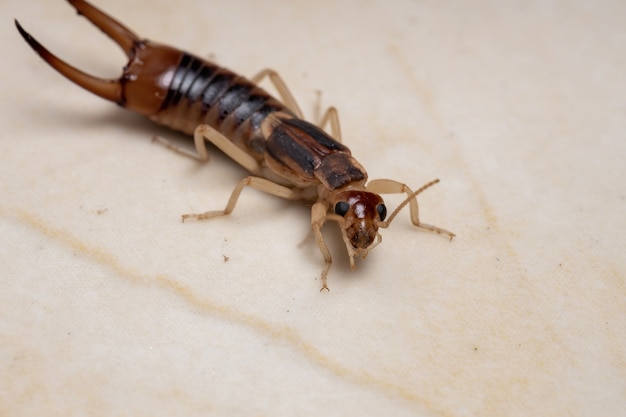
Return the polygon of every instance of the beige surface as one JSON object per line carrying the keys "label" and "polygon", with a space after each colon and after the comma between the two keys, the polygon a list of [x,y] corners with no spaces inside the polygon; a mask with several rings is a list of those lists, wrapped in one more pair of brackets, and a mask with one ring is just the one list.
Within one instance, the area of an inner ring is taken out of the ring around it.
{"label": "beige surface", "polygon": [[454,230],[458,236],[451,244],[441,237],[412,229],[406,212],[384,234],[384,242],[351,273],[337,238],[331,238],[336,262],[329,277],[330,293],[318,293],[322,258],[307,235],[309,215],[305,207],[247,190],[232,217],[205,223],[180,224],[179,214],[221,207],[243,172],[220,154],[203,166],[150,143],[153,133],[178,138],[75,87],[48,68],[20,39],[10,19],[14,17],[53,51],[88,72],[115,77],[125,60],[113,44],[62,1],[8,1],[0,4],[2,49],[0,163],[0,415],[23,416],[113,415],[404,416],[620,416],[626,409],[626,217],[626,5],[623,1],[441,2],[296,2],[111,1],[99,4],[143,35],[189,49],[249,75],[268,65],[280,71],[309,114],[318,88],[325,102],[339,106],[345,140],[373,177],[391,177],[417,186],[439,176],[443,182],[421,197],[422,220]]}

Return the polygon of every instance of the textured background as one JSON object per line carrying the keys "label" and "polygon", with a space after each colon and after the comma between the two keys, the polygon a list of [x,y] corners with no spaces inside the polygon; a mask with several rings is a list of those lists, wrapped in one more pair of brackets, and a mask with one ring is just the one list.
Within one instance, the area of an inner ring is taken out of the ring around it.
{"label": "textured background", "polygon": [[14,17],[55,53],[92,74],[116,77],[125,61],[118,48],[63,1],[9,1],[0,3],[2,60],[0,83],[0,415],[23,416],[122,415],[413,416],[528,415],[617,416],[626,410],[626,137],[626,4],[622,1],[345,1],[340,5],[327,1],[99,1],[99,5],[145,37],[177,45],[248,75],[270,65],[283,75],[305,111],[311,115],[316,89],[340,110],[344,139],[373,178],[390,177],[417,187],[436,177],[443,181],[420,197],[422,219],[458,233],[453,241],[412,228],[405,212],[385,231],[383,243],[351,273],[334,227],[325,228],[336,260],[329,277],[330,293],[319,293],[322,259],[312,239],[308,239],[309,209],[247,189],[232,216],[202,223],[180,224],[179,214],[222,208],[243,171],[213,149],[211,163],[201,165],[149,142],[153,133],[183,142],[183,137],[134,116],[77,88],[48,68],[22,41],[10,20]]}

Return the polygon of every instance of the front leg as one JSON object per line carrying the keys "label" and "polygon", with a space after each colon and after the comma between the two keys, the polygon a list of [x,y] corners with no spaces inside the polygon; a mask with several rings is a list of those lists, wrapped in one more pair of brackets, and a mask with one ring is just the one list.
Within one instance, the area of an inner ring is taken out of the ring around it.
{"label": "front leg", "polygon": [[354,258],[355,254],[346,232],[344,225],[344,219],[341,217],[327,212],[327,205],[322,202],[316,202],[312,208],[312,213],[311,222],[316,242],[323,256],[326,265],[321,275],[322,283],[322,287],[320,291],[325,290],[329,291],[327,284],[327,276],[332,263],[332,259],[330,251],[321,232],[321,228],[327,220],[332,220],[337,222],[341,230],[342,236],[349,258],[351,269],[354,270],[355,266]]}
{"label": "front leg", "polygon": [[326,265],[322,272],[321,278],[322,282],[322,287],[319,291],[325,290],[329,291],[327,284],[327,276],[332,263],[332,257],[327,245],[321,232],[321,228],[325,222],[327,215],[327,205],[321,202],[317,202],[312,206],[311,217],[311,224],[315,239],[324,259]]}

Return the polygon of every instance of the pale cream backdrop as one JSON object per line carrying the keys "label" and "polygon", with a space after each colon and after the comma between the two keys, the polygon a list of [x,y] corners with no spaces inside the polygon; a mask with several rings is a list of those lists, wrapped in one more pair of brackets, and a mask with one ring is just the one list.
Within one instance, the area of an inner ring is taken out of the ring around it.
{"label": "pale cream backdrop", "polygon": [[[211,162],[204,166],[150,142],[155,133],[191,147],[183,136],[158,127],[70,84],[44,64],[17,35],[13,17],[56,54],[92,74],[115,77],[126,60],[115,45],[63,1],[9,0],[0,4],[2,59],[0,85],[0,415],[7,416],[211,416],[624,416],[626,408],[626,3],[622,1],[268,1],[101,1],[97,4],[145,37],[182,47],[250,76],[268,65],[282,74],[308,115],[313,112],[316,90],[321,90],[323,103],[339,107],[345,142],[374,178],[389,177],[417,187],[437,177],[442,183],[420,196],[422,220],[457,232],[454,241],[412,228],[406,211],[384,233],[383,243],[351,273],[335,227],[325,227],[336,261],[329,275],[330,293],[319,293],[322,259],[309,233],[309,209],[246,189],[232,216],[210,222],[181,224],[180,214],[222,208],[243,171],[213,149]],[[401,200],[389,198],[390,208]]]}

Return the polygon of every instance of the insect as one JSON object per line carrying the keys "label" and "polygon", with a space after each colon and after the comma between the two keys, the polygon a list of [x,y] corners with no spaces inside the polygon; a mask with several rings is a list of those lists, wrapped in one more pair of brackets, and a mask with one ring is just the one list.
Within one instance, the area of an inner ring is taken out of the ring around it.
{"label": "insect", "polygon": [[[194,136],[195,152],[187,151],[161,139],[168,147],[202,161],[209,159],[205,141],[210,142],[251,173],[236,185],[224,209],[197,214],[185,214],[181,218],[202,220],[227,215],[232,212],[244,187],[250,187],[289,200],[301,200],[311,205],[311,228],[325,263],[321,274],[322,290],[328,290],[327,278],[332,262],[332,257],[321,231],[326,220],[338,223],[353,270],[356,257],[363,258],[383,240],[378,229],[386,229],[405,206],[409,205],[411,221],[415,226],[452,237],[456,236],[450,231],[420,222],[416,196],[439,181],[434,179],[414,192],[404,183],[389,179],[368,180],[367,172],[342,142],[338,114],[334,107],[329,107],[315,124],[305,121],[297,104],[281,77],[274,70],[266,69],[247,79],[211,62],[174,48],[143,39],[114,19],[84,0],[69,0],[70,4],[120,46],[129,59],[118,80],[105,80],[86,74],[53,55],[15,21],[16,27],[24,39],[41,58],[69,80],[97,95],[143,115],[158,123]],[[406,194],[406,198],[389,215],[381,194]],[[274,86],[281,100],[275,98],[257,85],[262,79],[268,79]]]}

